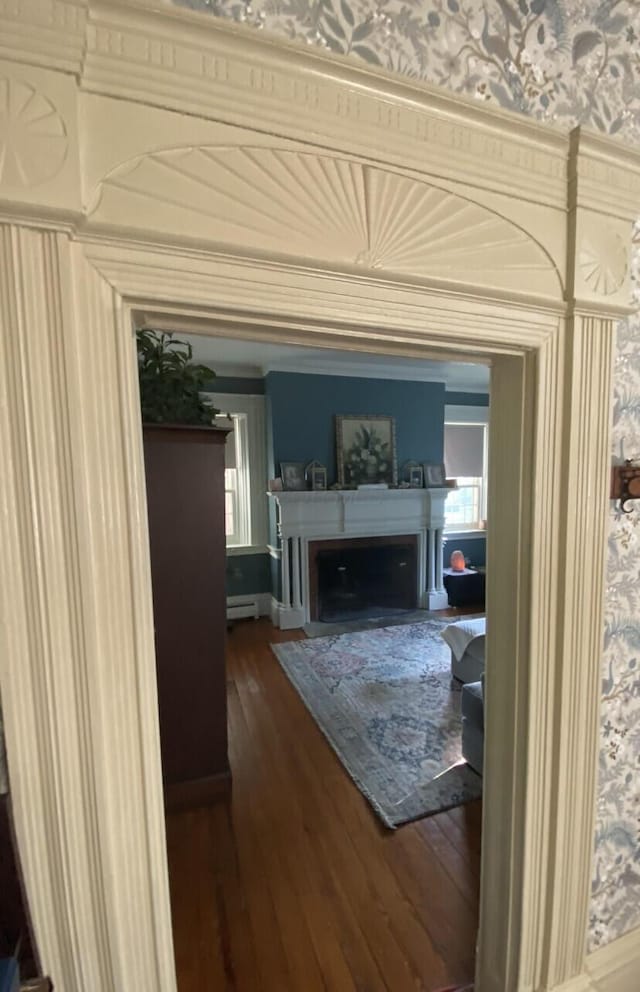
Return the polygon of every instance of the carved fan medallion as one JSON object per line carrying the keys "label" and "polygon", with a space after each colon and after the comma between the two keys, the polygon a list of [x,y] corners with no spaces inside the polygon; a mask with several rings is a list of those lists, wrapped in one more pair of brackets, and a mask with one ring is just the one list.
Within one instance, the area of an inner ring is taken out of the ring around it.
{"label": "carved fan medallion", "polygon": [[547,253],[521,229],[485,207],[430,184],[345,159],[301,151],[258,147],[197,147],[151,153],[114,171],[101,185],[92,218],[100,223],[130,225],[132,216],[141,227],[180,230],[190,238],[286,256],[296,256],[422,278],[452,279],[508,288],[527,286],[531,291],[558,294],[558,275]]}
{"label": "carved fan medallion", "polygon": [[0,183],[8,186],[29,188],[55,176],[63,164],[67,149],[67,134],[63,120],[49,99],[24,82],[0,76]]}

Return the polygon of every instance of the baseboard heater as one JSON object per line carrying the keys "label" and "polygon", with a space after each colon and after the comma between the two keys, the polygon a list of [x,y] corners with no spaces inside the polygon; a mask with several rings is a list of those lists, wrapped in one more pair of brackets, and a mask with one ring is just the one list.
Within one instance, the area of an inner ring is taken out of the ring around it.
{"label": "baseboard heater", "polygon": [[236,600],[232,603],[227,602],[226,616],[228,620],[252,617],[257,620],[259,616],[259,607],[256,599],[247,598],[246,600],[238,601]]}

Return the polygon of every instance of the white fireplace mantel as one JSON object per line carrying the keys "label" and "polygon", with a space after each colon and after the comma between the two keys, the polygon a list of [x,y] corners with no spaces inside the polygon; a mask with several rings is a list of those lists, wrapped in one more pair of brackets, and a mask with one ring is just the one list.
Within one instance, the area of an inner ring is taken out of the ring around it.
{"label": "white fireplace mantel", "polygon": [[442,583],[442,538],[445,502],[450,488],[410,489],[332,490],[320,492],[283,491],[268,494],[276,502],[281,550],[281,583],[274,617],[282,630],[301,627],[310,620],[309,575],[309,541],[414,534],[418,537],[418,578],[417,601],[422,608],[441,609],[447,606],[447,596]]}

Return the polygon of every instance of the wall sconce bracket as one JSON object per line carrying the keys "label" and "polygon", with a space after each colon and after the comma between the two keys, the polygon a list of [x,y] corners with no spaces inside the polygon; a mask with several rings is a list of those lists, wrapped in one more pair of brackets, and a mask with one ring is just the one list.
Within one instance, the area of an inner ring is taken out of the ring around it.
{"label": "wall sconce bracket", "polygon": [[640,499],[640,463],[627,459],[624,464],[612,466],[611,473],[611,485],[610,498],[616,500],[618,508],[625,513],[631,512],[632,507],[627,508],[625,504],[631,500]]}

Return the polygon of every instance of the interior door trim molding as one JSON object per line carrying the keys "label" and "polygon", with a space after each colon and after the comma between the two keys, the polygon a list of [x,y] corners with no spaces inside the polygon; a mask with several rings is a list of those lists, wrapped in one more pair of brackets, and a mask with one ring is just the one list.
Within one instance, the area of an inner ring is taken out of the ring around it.
{"label": "interior door trim molding", "polygon": [[[640,188],[640,155],[578,129],[570,135],[335,57],[271,39],[177,7],[157,10],[153,0],[18,0],[0,9],[0,31],[17,41],[14,52],[0,43],[0,71],[13,93],[41,103],[56,153],[43,161],[40,120],[0,126],[0,290],[0,441],[7,463],[0,479],[4,625],[0,677],[16,827],[32,914],[44,963],[60,992],[175,992],[161,781],[145,493],[133,329],[140,321],[171,320],[196,332],[432,359],[472,356],[491,365],[490,518],[501,522],[487,531],[489,625],[481,903],[476,986],[479,992],[525,992],[589,986],[592,959],[585,956],[596,804],[613,321],[628,312],[631,227]],[[451,254],[431,251],[419,224],[428,207],[432,230],[451,221]],[[528,263],[543,256],[557,275],[530,286]],[[529,262],[505,267],[503,232]],[[312,195],[340,183],[330,212]],[[279,209],[278,224],[269,224],[267,188]],[[408,241],[396,224],[406,206]],[[485,240],[482,218],[498,233]],[[197,229],[194,212],[210,219]]]}

